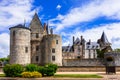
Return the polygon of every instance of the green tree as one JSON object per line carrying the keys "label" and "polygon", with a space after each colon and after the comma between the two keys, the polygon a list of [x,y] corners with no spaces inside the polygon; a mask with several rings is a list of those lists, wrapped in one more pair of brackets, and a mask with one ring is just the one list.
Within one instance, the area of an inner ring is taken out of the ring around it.
{"label": "green tree", "polygon": [[113,51],[120,52],[120,48],[115,48],[117,49],[113,49],[115,50]]}
{"label": "green tree", "polygon": [[105,51],[98,49],[97,50],[97,57],[100,58],[104,58],[104,55]]}

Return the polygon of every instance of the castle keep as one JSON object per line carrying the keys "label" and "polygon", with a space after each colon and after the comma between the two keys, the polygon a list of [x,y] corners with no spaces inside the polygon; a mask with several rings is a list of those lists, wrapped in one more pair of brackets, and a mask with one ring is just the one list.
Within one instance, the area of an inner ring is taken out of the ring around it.
{"label": "castle keep", "polygon": [[35,14],[30,24],[29,28],[26,27],[22,25],[18,25],[10,28],[10,64],[23,64],[23,65],[31,63],[41,65],[43,65],[47,63],[52,63],[56,64],[60,66],[62,66],[62,44],[61,37],[59,35],[53,34],[52,28],[49,32],[48,29],[48,27],[45,23],[43,27],[39,19],[37,14],[35,12]]}
{"label": "castle keep", "polygon": [[[111,45],[108,40],[104,32],[102,34],[101,38],[94,42],[90,41],[92,40],[86,41],[83,36],[76,38],[73,35],[73,44],[71,45],[66,46],[62,46],[62,41],[61,36],[58,35],[53,33],[53,30],[48,28],[48,24],[44,23],[44,26],[39,19],[38,15],[35,13],[29,27],[25,27],[25,25],[19,25],[9,28],[10,30],[10,64],[20,64],[25,65],[31,63],[40,65],[44,65],[47,63],[53,63],[58,65],[59,66],[103,66],[103,65],[105,61],[103,60],[99,60],[97,56],[97,50],[100,50],[106,52],[111,52],[112,50]],[[105,58],[111,57],[109,56],[115,57],[115,54],[110,53],[106,53],[105,56]],[[116,60],[117,65],[120,65],[119,60]],[[117,56],[120,56],[120,54],[117,54]]]}

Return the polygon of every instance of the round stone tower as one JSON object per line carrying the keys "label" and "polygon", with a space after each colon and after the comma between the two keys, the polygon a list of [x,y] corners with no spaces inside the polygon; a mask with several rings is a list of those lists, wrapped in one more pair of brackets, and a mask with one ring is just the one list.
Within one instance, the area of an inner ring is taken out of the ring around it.
{"label": "round stone tower", "polygon": [[25,27],[26,26],[20,25],[16,25],[18,26],[12,27],[10,29],[10,64],[20,64],[25,65],[30,63],[31,62],[30,59],[31,53],[30,55],[31,51],[30,40],[31,39],[30,36],[30,29]]}
{"label": "round stone tower", "polygon": [[42,55],[42,60],[41,61],[43,62],[41,62],[43,65],[47,63],[53,63],[59,65],[57,66],[62,66],[62,41],[60,36],[59,35],[51,34],[47,34],[49,35],[45,35],[43,38],[42,43],[42,51],[41,49]]}

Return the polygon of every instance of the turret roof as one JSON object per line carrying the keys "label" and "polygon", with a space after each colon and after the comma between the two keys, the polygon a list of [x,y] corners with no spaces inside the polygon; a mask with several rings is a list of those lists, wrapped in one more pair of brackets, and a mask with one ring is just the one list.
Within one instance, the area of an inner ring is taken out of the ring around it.
{"label": "turret roof", "polygon": [[109,42],[106,35],[105,36],[104,30],[101,37],[101,41],[104,43],[109,43]]}

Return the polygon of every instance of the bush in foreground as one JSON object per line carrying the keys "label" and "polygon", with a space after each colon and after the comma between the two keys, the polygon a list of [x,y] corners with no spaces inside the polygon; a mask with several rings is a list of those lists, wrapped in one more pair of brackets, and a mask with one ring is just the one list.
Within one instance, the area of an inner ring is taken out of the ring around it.
{"label": "bush in foreground", "polygon": [[34,64],[29,64],[25,66],[25,71],[33,72],[34,71],[38,71],[38,66]]}
{"label": "bush in foreground", "polygon": [[23,66],[19,64],[11,64],[13,65],[8,64],[3,68],[4,74],[5,72],[6,77],[17,77],[21,76],[21,74],[24,70]]}

